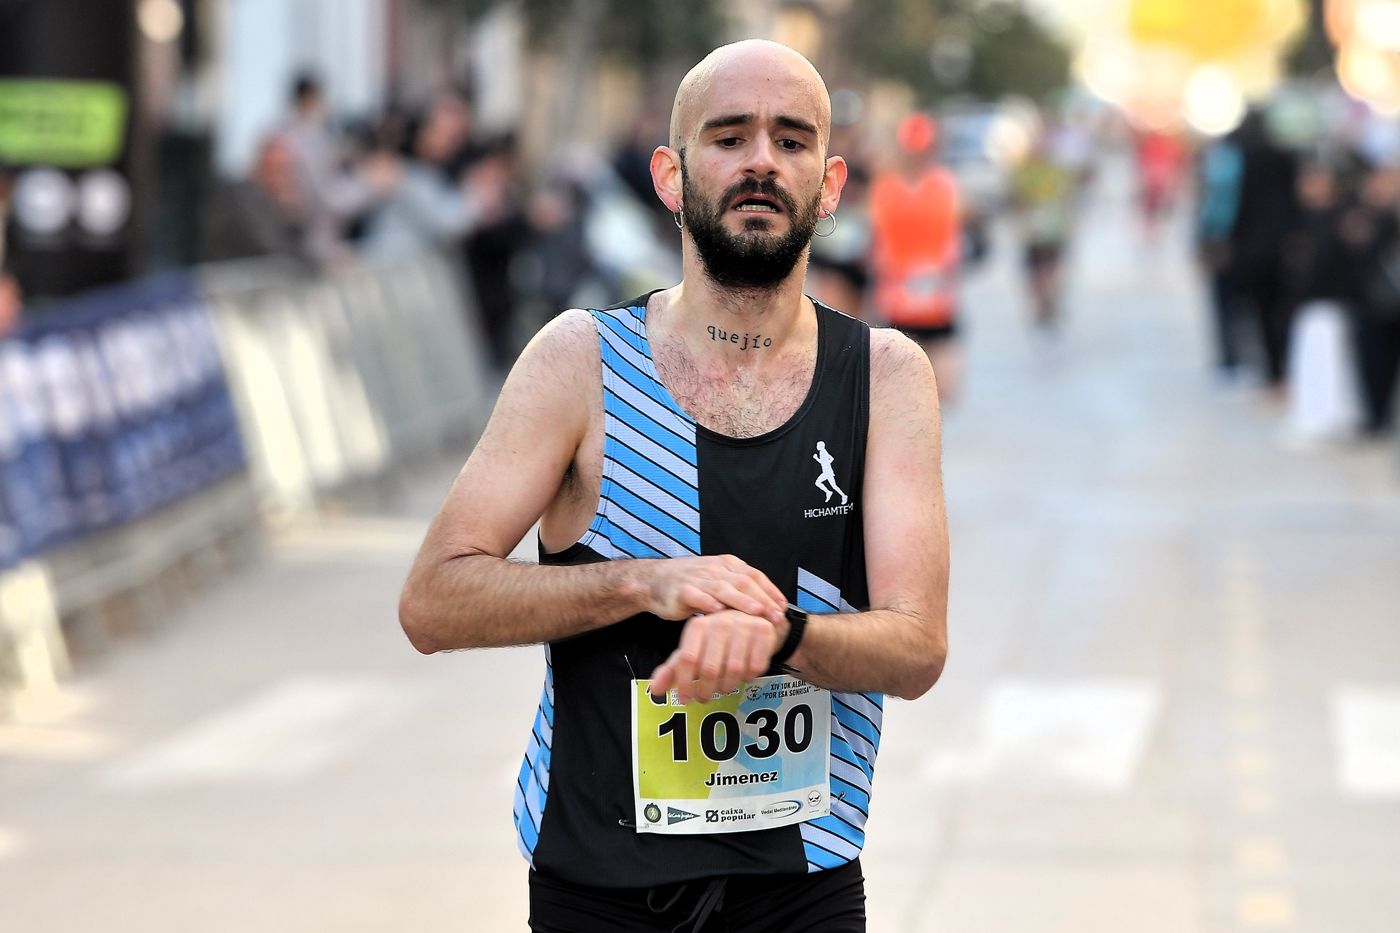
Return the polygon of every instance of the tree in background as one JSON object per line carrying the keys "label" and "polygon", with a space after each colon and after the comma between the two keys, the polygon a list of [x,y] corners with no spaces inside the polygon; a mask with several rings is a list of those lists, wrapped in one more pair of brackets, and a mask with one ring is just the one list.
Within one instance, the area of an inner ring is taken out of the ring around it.
{"label": "tree in background", "polygon": [[1070,79],[1070,58],[1067,49],[1039,21],[1014,0],[861,0],[851,3],[832,30],[837,50],[851,68],[908,85],[924,105],[952,96],[994,99],[1013,93],[1041,100],[1065,87]]}

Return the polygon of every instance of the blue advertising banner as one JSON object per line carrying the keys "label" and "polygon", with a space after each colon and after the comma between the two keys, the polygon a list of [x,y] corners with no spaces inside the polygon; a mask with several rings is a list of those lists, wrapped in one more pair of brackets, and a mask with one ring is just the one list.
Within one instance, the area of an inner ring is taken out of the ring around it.
{"label": "blue advertising banner", "polygon": [[201,489],[244,467],[244,452],[210,313],[191,276],[182,273],[92,292],[52,306],[25,329],[0,342],[0,568],[53,545],[132,519]]}

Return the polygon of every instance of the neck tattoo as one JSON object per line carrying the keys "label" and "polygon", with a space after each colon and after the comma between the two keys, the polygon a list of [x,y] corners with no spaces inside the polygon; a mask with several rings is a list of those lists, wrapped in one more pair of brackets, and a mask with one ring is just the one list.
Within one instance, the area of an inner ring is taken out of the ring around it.
{"label": "neck tattoo", "polygon": [[763,348],[770,348],[773,343],[773,337],[765,337],[760,333],[751,334],[732,331],[710,324],[706,329],[712,341],[730,343],[736,346],[742,351]]}

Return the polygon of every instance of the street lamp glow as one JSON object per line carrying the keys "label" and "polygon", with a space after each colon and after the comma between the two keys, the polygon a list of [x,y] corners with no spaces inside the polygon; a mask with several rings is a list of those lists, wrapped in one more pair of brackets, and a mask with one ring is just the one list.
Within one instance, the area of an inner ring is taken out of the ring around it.
{"label": "street lamp glow", "polygon": [[1228,133],[1240,124],[1246,112],[1246,102],[1237,81],[1228,71],[1216,65],[1206,65],[1195,69],[1188,80],[1184,94],[1184,115],[1190,126],[1207,135],[1218,136]]}
{"label": "street lamp glow", "polygon": [[1400,4],[1389,0],[1368,0],[1358,7],[1355,14],[1356,31],[1358,36],[1362,36],[1367,44],[1379,49],[1390,51],[1400,50]]}

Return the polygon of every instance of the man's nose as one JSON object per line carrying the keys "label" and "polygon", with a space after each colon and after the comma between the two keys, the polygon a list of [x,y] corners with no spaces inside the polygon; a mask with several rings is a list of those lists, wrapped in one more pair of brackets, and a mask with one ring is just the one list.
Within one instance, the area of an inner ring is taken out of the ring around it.
{"label": "man's nose", "polygon": [[778,166],[777,159],[777,141],[766,134],[758,134],[748,148],[746,163],[744,169],[747,174],[760,175],[770,177],[776,174]]}

